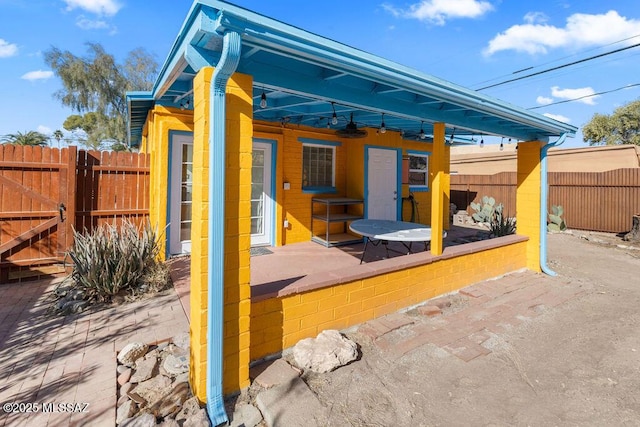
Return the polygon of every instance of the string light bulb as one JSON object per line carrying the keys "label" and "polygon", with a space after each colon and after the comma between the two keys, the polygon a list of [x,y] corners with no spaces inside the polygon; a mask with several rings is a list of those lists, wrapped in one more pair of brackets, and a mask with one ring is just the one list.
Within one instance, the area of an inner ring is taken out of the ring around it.
{"label": "string light bulb", "polygon": [[384,113],[382,113],[382,121],[380,127],[380,133],[384,134],[385,132],[386,134],[386,126],[384,120]]}
{"label": "string light bulb", "polygon": [[419,139],[425,139],[426,137],[426,135],[423,129],[423,124],[424,122],[422,120],[420,131],[418,135]]}
{"label": "string light bulb", "polygon": [[499,150],[502,151],[504,150],[504,146],[503,141],[504,141],[504,137],[502,137],[500,145]]}
{"label": "string light bulb", "polygon": [[333,102],[331,103],[332,107],[333,113],[332,117],[331,122],[332,125],[336,125],[338,124],[338,120],[337,115],[335,109],[335,103]]}
{"label": "string light bulb", "polygon": [[479,145],[481,149],[482,148],[484,147],[484,140],[482,135],[481,138]]}
{"label": "string light bulb", "polygon": [[263,91],[261,96],[260,107],[260,108],[265,109],[267,106],[267,99],[266,94],[263,89]]}

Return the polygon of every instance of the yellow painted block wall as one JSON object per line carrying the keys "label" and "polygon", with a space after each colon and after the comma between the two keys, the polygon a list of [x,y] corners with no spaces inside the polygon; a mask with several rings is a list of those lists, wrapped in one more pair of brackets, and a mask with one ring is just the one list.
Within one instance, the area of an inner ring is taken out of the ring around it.
{"label": "yellow painted block wall", "polygon": [[527,248],[527,268],[534,271],[540,271],[540,204],[541,186],[540,163],[540,152],[543,142],[534,142],[518,143],[517,166],[517,181],[516,204],[517,234],[529,237]]}
{"label": "yellow painted block wall", "polygon": [[[223,366],[223,393],[231,393],[249,386],[249,362],[250,290],[249,286],[250,274],[249,258],[250,240],[250,204],[252,153],[252,77],[236,73],[232,76],[227,85],[226,134],[226,194],[225,207],[220,209],[220,215],[225,214],[225,254]],[[190,382],[196,396],[203,403],[206,399],[207,329],[207,300],[208,246],[208,189],[209,173],[208,166],[209,152],[208,148],[209,130],[209,92],[213,68],[203,68],[194,79],[194,163],[191,270],[191,320],[190,324],[191,350]]]}
{"label": "yellow painted block wall", "polygon": [[[339,197],[364,198],[364,154],[365,146],[400,149],[405,156],[409,150],[415,151],[432,152],[432,143],[403,140],[398,132],[377,133],[375,129],[368,129],[369,134],[367,138],[359,139],[344,139],[335,137],[334,130],[318,129],[288,125],[284,127],[257,121],[254,125],[255,138],[277,139],[276,188],[276,246],[309,241],[311,236],[311,198],[316,197]],[[307,138],[340,143],[336,150],[336,194],[311,194],[302,192],[302,144],[298,138]],[[431,191],[417,191],[413,193],[417,204],[417,214],[415,220],[429,225],[431,218]],[[411,204],[405,201],[402,205],[402,218],[407,221],[411,218]],[[324,233],[324,223],[317,221],[314,224],[314,234]],[[406,198],[409,194],[409,185],[405,183],[402,187],[402,196]],[[332,224],[331,232],[341,232],[342,224]],[[364,208],[351,207],[351,213],[362,214]],[[446,219],[444,228],[448,228],[448,208],[442,213]],[[290,190],[281,190],[284,182],[290,183]],[[288,220],[289,226],[286,230],[283,226],[284,219]],[[429,176],[429,184],[431,187],[433,177]],[[446,150],[448,156],[448,146]]]}
{"label": "yellow painted block wall", "polygon": [[[167,203],[168,197],[169,141],[170,131],[193,131],[193,114],[178,109],[159,106],[155,106],[150,112],[147,124],[147,135],[145,139],[145,147],[150,156],[150,187],[149,191],[150,203],[150,221],[152,226],[156,227],[162,233],[167,227]],[[160,253],[161,259],[165,258],[165,239],[160,239],[161,246]]]}
{"label": "yellow painted block wall", "polygon": [[251,303],[251,359],[255,360],[293,346],[301,339],[314,337],[324,329],[344,329],[377,317],[385,315],[483,280],[523,268],[526,264],[526,242],[521,242],[459,257],[439,260],[433,263],[371,277],[347,283],[280,298],[273,298]]}

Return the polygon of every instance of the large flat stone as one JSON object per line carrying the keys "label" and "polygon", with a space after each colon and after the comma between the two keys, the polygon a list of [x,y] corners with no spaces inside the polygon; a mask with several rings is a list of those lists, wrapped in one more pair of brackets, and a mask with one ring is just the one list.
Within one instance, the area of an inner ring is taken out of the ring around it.
{"label": "large flat stone", "polygon": [[302,379],[297,377],[290,381],[260,392],[256,398],[256,403],[263,416],[268,427],[277,427],[281,426],[296,427],[325,426],[328,418],[326,410],[320,403],[316,396],[309,389]]}
{"label": "large flat stone", "polygon": [[278,359],[272,362],[266,362],[253,368],[250,373],[255,379],[253,380],[264,388],[270,388],[284,383],[288,383],[299,376],[299,372],[283,359]]}

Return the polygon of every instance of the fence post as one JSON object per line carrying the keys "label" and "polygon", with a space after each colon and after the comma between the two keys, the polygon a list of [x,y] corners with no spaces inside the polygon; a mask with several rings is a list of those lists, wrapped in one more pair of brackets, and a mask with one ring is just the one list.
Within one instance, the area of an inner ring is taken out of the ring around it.
{"label": "fence post", "polygon": [[77,182],[77,167],[78,163],[77,156],[77,146],[69,146],[68,149],[67,182],[66,207],[66,220],[64,225],[65,231],[65,250],[68,251],[73,244],[73,230],[76,220],[76,204]]}

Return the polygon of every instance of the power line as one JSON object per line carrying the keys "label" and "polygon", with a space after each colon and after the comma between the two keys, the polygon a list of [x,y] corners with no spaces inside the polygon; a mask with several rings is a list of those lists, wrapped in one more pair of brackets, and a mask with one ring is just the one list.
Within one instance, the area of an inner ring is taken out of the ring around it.
{"label": "power line", "polygon": [[640,37],[640,33],[636,35],[632,36],[619,40],[600,46],[585,50],[579,53],[568,55],[551,60],[534,66],[525,67],[507,74],[479,82],[471,86],[473,86],[491,82],[507,76],[518,74],[523,72],[537,68],[573,57],[574,57],[580,54],[586,54],[586,53],[602,49],[606,47],[625,42],[635,38]]}
{"label": "power line", "polygon": [[640,83],[636,83],[634,84],[625,85],[625,86],[610,90],[600,92],[592,94],[586,95],[580,97],[567,100],[559,101],[539,106],[533,107],[528,108],[528,110],[532,110],[560,104],[577,101],[583,99],[601,95],[615,92],[633,87],[640,86]]}
{"label": "power line", "polygon": [[503,85],[509,83],[521,80],[546,73],[571,66],[616,53],[630,49],[640,46],[640,42],[636,44],[632,45],[589,57],[579,60],[547,69],[537,72],[528,74],[523,76],[507,80],[502,82],[487,86],[477,89],[478,91],[487,89]]}

